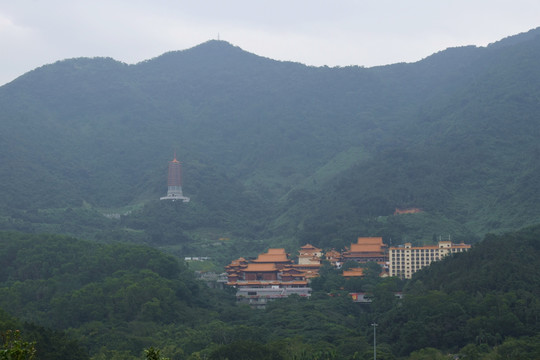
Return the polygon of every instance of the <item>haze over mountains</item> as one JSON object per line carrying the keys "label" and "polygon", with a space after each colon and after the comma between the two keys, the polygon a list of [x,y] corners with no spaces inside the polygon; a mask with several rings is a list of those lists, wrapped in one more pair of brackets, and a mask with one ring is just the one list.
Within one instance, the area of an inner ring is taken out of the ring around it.
{"label": "haze over mountains", "polygon": [[[0,88],[0,330],[21,329],[23,341],[35,341],[39,359],[140,359],[150,346],[163,350],[163,355],[172,359],[270,358],[275,359],[372,359],[373,323],[377,323],[377,356],[387,359],[454,358],[486,359],[539,358],[540,195],[540,28],[499,41],[485,48],[465,47],[445,50],[416,63],[374,67],[317,68],[259,57],[223,41],[210,41],[188,50],[172,52],[136,65],[127,65],[108,58],[70,59],[41,67]],[[360,236],[382,236],[386,245],[431,243],[442,237],[475,244],[469,252],[452,255],[416,273],[412,280],[379,277],[380,269],[371,262],[362,278],[345,279],[340,271],[325,263],[311,284],[311,298],[293,296],[269,303],[264,311],[236,305],[232,292],[210,288],[195,278],[194,269],[222,271],[224,265],[241,256],[248,258],[272,247],[284,247],[291,255],[308,242],[324,249],[342,249]],[[157,200],[167,192],[167,164],[175,152],[183,164],[184,194],[192,199],[189,203]],[[370,305],[351,302],[349,292],[367,292],[372,298]],[[204,256],[211,261],[185,263],[185,256]],[[422,210],[412,214],[394,215],[395,208]]]}
{"label": "haze over mountains", "polygon": [[[1,229],[19,229],[20,221],[44,223],[45,209],[98,209],[103,213],[150,203],[154,212],[167,205],[155,201],[166,192],[166,167],[175,149],[184,169],[184,192],[192,201],[181,210],[178,229],[195,232],[208,227],[258,238],[316,239],[322,245],[340,246],[360,235],[383,235],[390,243],[410,239],[427,242],[436,236],[451,236],[457,240],[473,241],[487,232],[498,232],[540,223],[540,162],[540,63],[540,28],[499,41],[485,48],[471,46],[445,50],[416,63],[367,68],[355,67],[331,68],[276,61],[254,55],[223,41],[210,41],[188,50],[171,52],[135,65],[127,65],[109,58],[71,59],[40,67],[0,88],[0,160]],[[395,208],[420,208],[424,212],[409,216],[393,216]]]}

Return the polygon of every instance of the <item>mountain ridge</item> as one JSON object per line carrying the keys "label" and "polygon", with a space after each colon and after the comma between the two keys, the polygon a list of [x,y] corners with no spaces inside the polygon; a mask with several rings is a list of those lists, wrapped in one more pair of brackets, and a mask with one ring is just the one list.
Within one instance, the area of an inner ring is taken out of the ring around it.
{"label": "mountain ridge", "polygon": [[[538,150],[534,140],[538,131],[537,109],[540,45],[538,30],[501,40],[497,46],[452,48],[417,62],[370,68],[354,67],[314,67],[260,57],[223,41],[209,41],[187,50],[170,52],[132,66],[107,58],[64,60],[32,71],[0,88],[1,123],[5,131],[0,146],[4,166],[1,170],[4,224],[8,229],[13,208],[20,210],[89,206],[99,208],[137,207],[164,194],[166,165],[175,147],[184,165],[185,190],[202,216],[233,228],[258,228],[249,236],[262,237],[284,236],[289,238],[328,237],[335,228],[342,244],[355,232],[416,236],[426,242],[437,228],[457,231],[462,238],[479,236],[488,231],[510,230],[537,222],[538,207],[528,194],[537,190],[533,180],[539,171],[533,160]],[[421,220],[432,224],[420,233],[406,218],[392,218],[394,207],[423,207],[431,217]],[[39,197],[25,196],[27,189],[40,193]]]}

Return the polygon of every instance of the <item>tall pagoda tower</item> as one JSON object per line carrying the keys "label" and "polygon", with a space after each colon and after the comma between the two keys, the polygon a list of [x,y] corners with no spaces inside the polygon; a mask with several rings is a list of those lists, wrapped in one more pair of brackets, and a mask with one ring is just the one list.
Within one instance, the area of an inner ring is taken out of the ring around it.
{"label": "tall pagoda tower", "polygon": [[168,171],[168,189],[166,197],[161,197],[160,200],[180,200],[184,202],[189,202],[191,198],[183,196],[182,190],[181,167],[181,163],[177,160],[175,151],[173,160],[169,162]]}

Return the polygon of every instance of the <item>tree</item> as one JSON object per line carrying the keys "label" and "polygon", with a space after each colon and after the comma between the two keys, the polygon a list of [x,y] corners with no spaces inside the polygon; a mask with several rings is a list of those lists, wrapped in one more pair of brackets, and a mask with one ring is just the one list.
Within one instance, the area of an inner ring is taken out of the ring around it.
{"label": "tree", "polygon": [[540,335],[533,337],[526,337],[518,339],[510,338],[508,339],[502,344],[496,348],[496,360],[511,359],[519,360],[532,359],[538,359],[540,355]]}
{"label": "tree", "polygon": [[145,350],[146,358],[148,360],[170,360],[170,359],[159,356],[161,351],[152,347],[151,347]]}
{"label": "tree", "polygon": [[4,333],[1,333],[2,341],[2,345],[0,349],[0,360],[31,360],[35,358],[36,351],[35,347],[35,343],[22,340],[21,335],[19,330],[8,330]]}

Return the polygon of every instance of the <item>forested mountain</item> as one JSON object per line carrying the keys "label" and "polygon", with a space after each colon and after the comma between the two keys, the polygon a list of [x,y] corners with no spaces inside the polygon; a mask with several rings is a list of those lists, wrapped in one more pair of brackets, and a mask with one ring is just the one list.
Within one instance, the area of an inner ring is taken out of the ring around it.
{"label": "forested mountain", "polygon": [[[34,232],[59,232],[101,239],[121,238],[162,244],[181,243],[188,247],[210,229],[220,237],[265,240],[293,247],[308,239],[318,245],[341,247],[360,235],[383,235],[387,243],[398,243],[406,239],[423,243],[441,235],[472,242],[486,233],[514,229],[539,222],[540,204],[534,196],[539,193],[540,117],[540,30],[536,29],[481,48],[472,46],[445,50],[415,63],[368,68],[355,67],[331,68],[276,61],[251,54],[224,41],[210,41],[188,50],[171,52],[132,66],[107,58],[75,58],[40,67],[0,88],[0,197],[0,228]],[[173,209],[177,217],[169,217],[171,205],[155,200],[166,192],[166,167],[175,149],[184,167],[184,191],[192,200]],[[424,213],[408,216],[392,216],[395,208],[420,207]],[[138,208],[118,221],[103,218],[102,213],[126,213]]]}

